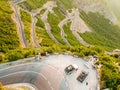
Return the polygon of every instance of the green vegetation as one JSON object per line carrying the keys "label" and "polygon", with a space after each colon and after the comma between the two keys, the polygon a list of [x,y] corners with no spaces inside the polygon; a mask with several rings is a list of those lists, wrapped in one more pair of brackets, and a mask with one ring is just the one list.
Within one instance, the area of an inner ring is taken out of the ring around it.
{"label": "green vegetation", "polygon": [[101,15],[98,13],[91,13],[91,12],[87,14],[86,13],[82,11],[81,14],[81,16],[83,19],[88,25],[92,30],[92,32],[88,32],[84,34],[80,34],[83,39],[89,43],[93,45],[97,45],[101,46],[105,49],[108,50],[112,50],[116,48],[120,48],[120,39],[119,41],[120,35],[120,28],[117,26],[113,24],[107,19],[105,19],[103,15]]}
{"label": "green vegetation", "polygon": [[[110,90],[119,90],[118,87],[119,89],[120,81],[119,70],[117,65],[115,64],[118,63],[118,58],[111,57],[108,55],[102,55],[101,57],[100,55],[99,61],[103,66],[102,65],[101,72],[101,81],[100,79],[101,84],[101,88],[110,88]],[[120,64],[120,61],[119,62]]]}
{"label": "green vegetation", "polygon": [[4,54],[0,54],[0,63],[4,63],[18,60],[19,59],[28,58],[29,57],[33,57],[37,54],[39,54],[37,53],[41,51],[37,48],[16,48],[18,49],[10,50],[6,53],[3,55]]}
{"label": "green vegetation", "polygon": [[64,19],[65,17],[61,11],[60,11],[58,7],[57,7],[53,8],[53,9],[56,15],[59,20],[60,21]]}
{"label": "green vegetation", "polygon": [[44,29],[45,29],[45,25],[42,21],[39,15],[36,16],[37,20],[36,26],[40,27]]}
{"label": "green vegetation", "polygon": [[65,43],[61,37],[61,31],[59,27],[58,26],[59,21],[60,22],[62,17],[59,17],[54,15],[50,13],[48,15],[48,21],[51,27],[51,31],[54,36],[61,44],[65,45]]}
{"label": "green vegetation", "polygon": [[4,53],[8,51],[9,50],[14,49],[18,47],[19,47],[20,43],[19,44],[19,39],[17,33],[16,27],[15,24],[11,18],[11,16],[13,12],[10,8],[10,6],[8,2],[6,1],[8,0],[0,0],[0,52]]}
{"label": "green vegetation", "polygon": [[20,4],[21,7],[30,11],[33,10],[34,10],[43,6],[43,4],[44,4],[48,1],[46,0],[27,0]]}
{"label": "green vegetation", "polygon": [[[101,71],[100,75],[101,75],[100,79],[101,89],[106,88],[110,88],[110,90],[120,90],[120,77],[119,73],[118,65],[120,65],[120,59],[118,58],[120,55],[116,55],[118,54],[112,56],[105,54],[105,50],[103,49],[110,50],[117,48],[120,48],[120,44],[119,40],[120,36],[120,29],[118,26],[114,25],[108,20],[98,13],[89,13],[87,14],[83,12],[81,12],[81,16],[83,19],[88,25],[92,30],[92,32],[88,32],[84,34],[80,34],[83,38],[85,40],[89,43],[97,46],[88,47],[80,46],[79,42],[76,39],[73,35],[70,29],[70,23],[64,26],[64,30],[66,34],[66,38],[70,43],[70,44],[74,46],[69,46],[65,45],[65,43],[62,39],[60,34],[61,34],[60,28],[58,27],[58,23],[66,17],[60,12],[62,6],[64,6],[64,10],[65,8],[69,9],[72,8],[72,0],[57,0],[58,3],[61,7],[59,8],[54,8],[55,15],[50,13],[49,12],[48,18],[48,22],[49,22],[52,29],[51,31],[55,38],[63,45],[59,45],[54,42],[49,36],[46,30],[42,30],[38,27],[40,27],[44,29],[45,27],[44,23],[41,20],[39,16],[35,16],[38,20],[36,30],[36,38],[38,42],[42,47],[43,48],[20,48],[19,38],[18,38],[16,29],[15,24],[11,18],[11,16],[13,12],[10,8],[10,6],[7,2],[7,0],[1,0],[0,3],[0,54],[0,63],[10,62],[13,61],[24,58],[33,57],[39,53],[40,52],[44,52],[53,53],[57,52],[58,53],[63,53],[67,52],[71,55],[76,55],[83,58],[86,58],[91,55],[97,55],[99,59],[99,60],[96,65],[102,64]],[[21,18],[25,27],[25,34],[27,38],[27,40],[30,42],[31,19],[31,16],[27,13],[21,9],[20,14],[21,12]],[[25,9],[31,10],[36,9],[43,6],[42,5],[48,0],[28,0],[19,5],[21,6]],[[6,89],[1,85],[0,85],[0,89]],[[44,14],[44,9],[43,11],[39,14]]]}
{"label": "green vegetation", "polygon": [[32,22],[30,14],[29,14],[23,10],[20,10],[21,18],[22,21],[24,26],[24,30],[27,41],[29,44],[30,45],[32,45],[31,40],[31,22]]}
{"label": "green vegetation", "polygon": [[63,26],[64,31],[67,36],[66,37],[66,38],[71,45],[74,46],[80,45],[79,41],[78,41],[74,35],[73,35],[71,30],[70,29],[70,24],[72,23],[68,23],[68,24]]}
{"label": "green vegetation", "polygon": [[37,42],[42,46],[49,47],[47,46],[51,46],[56,43],[51,39],[46,31],[47,30],[40,30],[37,26],[36,28],[36,34]]}
{"label": "green vegetation", "polygon": [[40,15],[44,14],[46,10],[47,9],[43,9],[40,11]]}
{"label": "green vegetation", "polygon": [[74,1],[72,0],[55,0],[57,1],[57,5],[61,8],[66,9],[72,9],[74,6],[72,2]]}
{"label": "green vegetation", "polygon": [[18,48],[14,50],[11,50],[5,54],[7,61],[11,61],[9,62],[13,61],[24,58],[32,57],[36,55],[40,50],[36,48]]}

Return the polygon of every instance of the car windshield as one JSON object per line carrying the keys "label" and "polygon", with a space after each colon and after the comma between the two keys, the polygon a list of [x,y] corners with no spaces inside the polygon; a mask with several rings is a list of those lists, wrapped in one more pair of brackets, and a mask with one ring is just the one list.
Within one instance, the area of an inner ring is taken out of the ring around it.
{"label": "car windshield", "polygon": [[74,67],[70,66],[69,65],[68,69],[72,69]]}

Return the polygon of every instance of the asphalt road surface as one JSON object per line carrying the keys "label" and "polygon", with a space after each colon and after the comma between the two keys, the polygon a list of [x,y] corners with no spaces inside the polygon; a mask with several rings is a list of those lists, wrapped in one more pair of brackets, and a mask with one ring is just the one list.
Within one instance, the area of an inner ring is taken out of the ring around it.
{"label": "asphalt road surface", "polygon": [[[23,83],[27,83],[35,86],[35,90],[98,90],[98,77],[96,69],[88,62],[80,58],[67,55],[59,54],[61,55],[57,54],[55,55],[51,55],[47,56],[42,59],[38,59],[38,60],[33,59],[33,62],[24,63],[14,64],[10,66],[7,65],[9,65],[7,62],[6,67],[4,64],[4,68],[1,68],[0,71],[0,83],[1,81],[4,85],[8,85],[12,84],[13,85],[17,83],[21,84]],[[77,71],[72,72],[72,74],[68,75],[66,75],[65,71],[64,73],[64,69],[71,64],[75,64],[79,67]],[[80,71],[84,71],[88,72],[88,76],[86,78],[82,83],[80,82],[76,79],[79,75],[82,72]],[[23,62],[21,59],[20,61],[16,61],[19,62]],[[2,66],[1,64],[0,66]],[[86,84],[87,83],[89,84]]]}
{"label": "asphalt road surface", "polygon": [[25,35],[24,30],[23,24],[22,24],[19,11],[17,7],[17,4],[23,2],[25,0],[16,0],[18,1],[13,2],[15,1],[12,2],[11,0],[10,4],[12,5],[17,21],[18,29],[19,29],[20,37],[24,45],[24,47],[27,47],[28,45]]}

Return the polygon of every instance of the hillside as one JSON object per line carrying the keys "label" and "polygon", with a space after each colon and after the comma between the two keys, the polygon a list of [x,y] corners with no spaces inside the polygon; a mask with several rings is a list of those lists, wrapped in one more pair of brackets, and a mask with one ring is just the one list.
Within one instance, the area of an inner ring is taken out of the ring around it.
{"label": "hillside", "polygon": [[[120,49],[120,34],[119,19],[118,4],[115,8],[112,3],[113,1],[109,2],[108,0],[72,0],[55,0],[51,1],[47,0],[1,0],[0,3],[0,63],[3,63],[13,61],[24,58],[32,57],[34,56],[40,52],[57,53],[63,53],[67,52],[71,55],[76,55],[83,58],[88,58],[91,54],[92,56],[96,55],[100,58],[96,65],[102,64],[104,66],[101,68],[101,72],[100,75],[104,76],[100,78],[101,89],[102,88],[111,88],[111,90],[118,90],[116,89],[120,87],[119,79],[120,81],[119,72],[119,66],[120,62],[119,58],[119,54],[111,55],[111,56],[106,54],[105,52],[107,51],[111,51],[115,49]],[[113,2],[117,4],[118,0],[117,2]]]}
{"label": "hillside", "polygon": [[17,48],[20,46],[19,38],[18,37],[16,27],[14,21],[11,19],[15,17],[13,17],[13,13],[14,13],[10,7],[9,2],[8,4],[7,0],[3,0],[1,1],[0,2],[0,52],[4,52],[3,53],[8,51],[9,50]]}
{"label": "hillside", "polygon": [[[38,0],[34,1],[30,0],[27,0],[23,1],[19,2],[21,3],[14,2],[12,3],[16,3],[17,6],[16,9],[18,8],[18,13],[21,14],[21,17],[19,16],[21,19],[22,26],[19,27],[18,25],[16,26],[22,29],[18,31],[20,32],[18,33],[22,32],[21,33],[23,37],[21,37],[21,35],[19,35],[20,41],[22,44],[24,41],[24,45],[31,47],[39,47],[38,42],[40,43],[42,39],[35,37],[36,33],[36,29],[35,31],[36,26],[47,31],[48,34],[53,41],[59,44],[66,45],[70,45],[68,46],[75,45],[81,45],[81,44],[85,46],[94,45],[98,45],[102,47],[106,50],[110,51],[112,50],[120,47],[120,41],[119,43],[120,33],[120,29],[118,25],[117,27],[116,20],[116,19],[113,14],[109,7],[110,7],[110,5],[107,1],[85,0],[87,1],[81,0],[75,1],[75,2],[68,0],[64,2],[63,0],[58,1],[56,0],[56,3],[52,3],[50,0],[48,4],[47,1],[48,0]],[[67,32],[72,32],[71,33],[73,34],[73,38],[71,40],[68,38],[70,33],[67,36]],[[67,23],[72,23],[68,26],[70,27],[64,27]],[[74,41],[79,43],[80,44],[75,44],[71,43]],[[74,2],[69,5],[66,4],[68,4],[67,2]],[[75,10],[74,8],[77,4],[78,12],[76,8]],[[41,39],[39,41],[37,40],[36,42],[35,38]],[[19,10],[18,6],[21,7],[20,13]],[[51,7],[52,6],[51,10],[47,8]],[[22,13],[22,11],[24,11],[27,13]],[[68,31],[66,32],[66,29],[70,31]],[[42,3],[37,3],[40,2]],[[65,30],[63,29],[66,28]],[[106,8],[105,6],[106,4]],[[47,19],[47,23],[46,21]],[[54,23],[53,21],[54,19]]]}
{"label": "hillside", "polygon": [[[67,3],[65,2],[73,2],[69,0],[68,1],[64,2],[62,0],[58,1],[57,0],[58,10],[63,14],[66,16],[67,14],[67,18],[65,19],[66,18],[61,19],[61,21],[64,20],[64,22],[61,22],[65,24],[68,21],[66,20],[71,20],[71,22],[75,22],[70,25],[73,34],[80,43],[86,46],[87,44],[88,43],[92,45],[98,45],[109,51],[120,47],[119,40],[118,38],[120,38],[119,34],[120,29],[117,25],[113,25],[116,23],[116,18],[110,10],[108,6],[108,2],[106,1],[94,1],[94,2],[91,0],[82,1],[76,1],[75,3],[72,3],[72,5],[67,5]],[[58,26],[58,22],[60,22],[57,17],[56,17],[56,20],[53,18],[55,18],[55,16],[52,16],[52,14],[48,14],[48,22],[51,27],[51,33],[50,31],[48,32],[52,34],[50,36],[54,41],[58,43],[70,45],[70,42],[68,40],[64,40],[67,39],[63,30],[62,29],[62,33],[61,32],[59,27],[56,26]],[[34,4],[29,4],[33,2],[29,0],[28,1],[21,3],[20,6],[21,6],[25,9],[33,11],[37,8],[37,4],[35,9]],[[76,16],[74,17],[71,15],[77,15],[74,13],[76,13],[74,9],[72,10],[72,9],[76,4],[78,2],[79,4],[77,6],[81,12],[77,14],[81,16],[82,17]],[[89,27],[92,31],[92,32],[84,33],[87,31],[83,31],[85,30],[90,31],[86,29]],[[73,21],[72,17],[75,20],[75,17],[79,18],[83,18],[80,20],[74,21]],[[65,9],[71,10],[72,12],[67,12]],[[54,20],[55,22],[55,23],[49,21],[51,21],[50,19]],[[87,24],[87,28],[85,25],[82,24],[85,23]],[[41,20],[44,16],[43,17],[41,13],[41,18],[40,16]],[[92,26],[94,25],[94,21],[97,26]],[[80,24],[77,25],[76,23],[81,23],[81,27]],[[83,33],[85,34],[80,34],[81,32],[85,32]],[[42,5],[38,5],[41,7],[42,7]],[[34,7],[30,9],[29,7]],[[97,17],[95,16],[99,15],[99,17]],[[97,18],[95,20],[94,17],[96,17]],[[62,15],[58,16],[61,17],[62,17]],[[79,27],[80,27],[80,31],[79,32]],[[60,33],[63,35],[60,36]],[[96,22],[96,20],[98,20],[97,23]],[[77,27],[77,28],[73,28],[73,27]],[[107,7],[104,6],[107,5]],[[44,12],[43,13],[45,16]],[[86,17],[85,15],[86,13]],[[55,21],[57,20],[59,21]],[[91,23],[92,25],[90,25]],[[99,13],[96,13],[97,12]],[[82,21],[83,20],[85,21]],[[101,25],[102,24],[104,25]],[[73,25],[75,26],[72,26]],[[100,32],[102,33],[99,33]],[[112,37],[109,37],[110,36]],[[96,37],[98,38],[95,38]]]}

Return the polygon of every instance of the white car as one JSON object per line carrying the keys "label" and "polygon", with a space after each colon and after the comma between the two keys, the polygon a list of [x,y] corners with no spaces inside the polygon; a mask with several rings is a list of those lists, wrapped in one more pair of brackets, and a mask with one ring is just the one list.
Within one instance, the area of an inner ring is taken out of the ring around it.
{"label": "white car", "polygon": [[79,67],[75,64],[72,64],[70,65],[65,68],[65,72],[66,74],[70,74],[74,71],[77,71]]}

